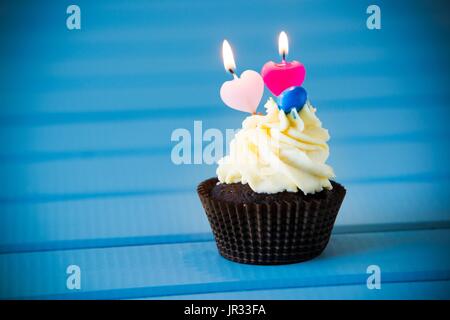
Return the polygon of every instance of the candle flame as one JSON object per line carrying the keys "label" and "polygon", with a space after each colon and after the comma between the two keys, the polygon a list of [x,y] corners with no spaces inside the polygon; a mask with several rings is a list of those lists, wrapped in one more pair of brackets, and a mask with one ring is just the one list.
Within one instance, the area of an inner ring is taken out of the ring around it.
{"label": "candle flame", "polygon": [[278,40],[279,50],[279,55],[283,57],[287,55],[289,50],[288,38],[286,33],[283,31],[282,31],[279,36],[279,42]]}
{"label": "candle flame", "polygon": [[235,62],[232,50],[230,45],[226,39],[225,41],[224,39],[222,48],[223,60],[224,66],[226,71],[233,73],[236,68]]}

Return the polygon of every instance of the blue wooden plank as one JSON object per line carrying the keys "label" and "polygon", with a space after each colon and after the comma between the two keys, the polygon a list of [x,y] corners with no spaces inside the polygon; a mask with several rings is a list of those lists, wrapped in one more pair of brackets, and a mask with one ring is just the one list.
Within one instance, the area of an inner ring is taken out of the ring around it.
{"label": "blue wooden plank", "polygon": [[[152,118],[88,123],[69,123],[33,126],[0,126],[0,142],[3,146],[0,152],[0,161],[42,161],[48,159],[116,156],[120,154],[161,152],[169,150],[176,143],[169,141],[173,131],[179,128],[184,128],[193,131],[194,120],[202,120],[202,126],[204,131],[210,128],[217,128],[223,132],[227,129],[239,129],[245,115],[238,112],[217,116],[206,113],[201,117],[176,117],[157,119]],[[441,142],[449,136],[450,130],[446,121],[450,114],[446,104],[427,107],[428,113],[421,108],[411,108],[411,104],[396,106],[391,106],[382,102],[385,109],[381,111],[377,108],[349,108],[342,110],[328,101],[325,106],[318,106],[318,114],[324,125],[331,132],[331,146],[339,144],[381,142],[389,143],[401,141],[430,141],[430,139]],[[366,125],[370,119],[379,119],[376,125]]]}
{"label": "blue wooden plank", "polygon": [[[77,109],[77,104],[73,104],[67,109],[54,106],[45,106],[43,102],[49,102],[55,99],[62,103],[66,101],[57,98],[63,95],[68,98],[75,97],[79,103],[99,96],[107,92],[117,98],[129,91],[128,99],[151,97],[151,101],[157,102],[155,106],[149,104],[147,108],[155,108],[161,103],[173,102],[177,97],[165,101],[157,94],[152,95],[156,89],[167,90],[184,90],[179,98],[185,98],[184,104],[212,102],[217,103],[219,98],[211,100],[214,86],[220,85],[227,76],[222,72],[220,57],[216,53],[222,37],[218,34],[211,39],[205,39],[205,45],[196,45],[197,50],[192,50],[188,43],[193,41],[186,37],[181,44],[175,44],[171,39],[169,43],[145,43],[146,38],[130,48],[126,43],[108,43],[102,46],[97,44],[67,44],[67,52],[62,52],[57,58],[45,56],[32,61],[41,68],[40,74],[48,80],[37,84],[27,90],[27,95],[16,96],[23,101],[32,96],[36,101],[29,99],[32,105],[27,107],[21,103],[20,107],[33,111],[37,105],[43,111],[52,111],[87,110],[88,105],[82,103]],[[414,52],[410,55],[392,54],[396,51],[414,51],[415,45],[405,43],[384,48],[367,40],[357,45],[331,43],[325,38],[326,42],[313,45],[299,51],[311,75],[304,83],[313,93],[316,87],[321,89],[320,94],[315,94],[315,98],[357,97],[345,95],[346,91],[339,93],[338,89],[349,83],[353,85],[356,93],[360,92],[361,97],[376,97],[391,93],[407,95],[422,92],[445,92],[438,84],[447,77],[443,69],[430,65],[423,71],[422,77],[431,81],[420,82],[421,88],[414,79],[415,74],[409,66],[420,61],[426,61],[429,52]],[[269,57],[274,58],[275,49],[268,45],[266,50],[251,53],[251,65],[241,64],[254,69],[259,70]],[[161,50],[149,53],[149,46],[171,47],[175,46],[186,47],[182,53],[189,55],[190,64],[186,64],[186,56]],[[5,83],[5,88],[16,88],[30,79],[19,79],[17,83]],[[202,90],[202,99],[194,98],[191,93],[196,90]],[[146,32],[145,29],[132,29],[127,38],[134,38],[133,32]],[[367,85],[379,86],[379,90],[369,93]],[[96,103],[103,103],[107,97],[102,96]],[[100,109],[95,103],[89,110]],[[66,34],[61,40],[63,43],[69,39]],[[84,35],[88,37],[96,32],[89,32]],[[262,35],[260,43],[267,42]],[[389,68],[381,67],[386,64],[393,65]],[[405,84],[415,85],[409,89]],[[11,65],[6,65],[6,70],[11,69]],[[126,103],[126,98],[118,101]],[[17,95],[17,91],[8,92]],[[347,37],[351,35],[345,34],[341,37]],[[384,47],[390,43],[383,42]],[[49,41],[47,34],[44,39]],[[90,50],[93,45],[96,50]],[[128,48],[125,53],[122,48]]]}
{"label": "blue wooden plank", "polygon": [[[157,119],[172,119],[187,118],[192,120],[197,119],[207,120],[211,118],[216,118],[224,116],[232,116],[237,117],[239,114],[239,120],[235,123],[240,123],[245,115],[229,108],[224,107],[222,102],[217,101],[212,104],[206,104],[203,102],[198,102],[194,104],[188,104],[184,103],[182,106],[164,108],[157,104],[152,104],[145,108],[138,109],[129,107],[125,109],[121,107],[128,104],[120,102],[121,108],[111,108],[107,110],[73,111],[74,112],[62,111],[39,113],[33,112],[29,114],[16,113],[12,114],[0,114],[0,123],[3,127],[20,125],[21,126],[28,126],[68,124],[81,123],[114,122],[130,120]],[[433,100],[433,106],[428,107],[435,112],[433,107],[442,108],[447,111],[449,94],[438,95],[434,94],[420,94],[416,93],[407,96],[395,94],[391,95],[375,96],[369,99],[365,98],[325,99],[319,96],[314,97],[313,103],[320,108],[321,112],[328,110],[344,111],[349,110],[353,111],[373,109],[374,110],[380,110],[380,115],[387,110],[394,110],[399,107],[411,110],[418,109],[422,110],[422,103],[429,100]],[[386,117],[381,123],[388,121],[389,117]],[[367,122],[360,123],[368,126]],[[267,97],[263,97],[264,102]]]}
{"label": "blue wooden plank", "polygon": [[[210,108],[224,108],[219,99],[218,91],[222,83],[230,78],[221,77],[207,84],[154,86],[148,85],[138,87],[132,86],[117,88],[105,88],[62,90],[54,90],[50,92],[41,92],[22,95],[17,92],[5,93],[7,101],[1,102],[9,107],[1,113],[5,115],[63,112],[85,112],[119,110],[157,110],[194,108],[200,105],[205,109]],[[304,83],[313,101],[328,100],[362,99],[366,101],[375,98],[381,98],[399,95],[405,97],[413,95],[436,97],[447,94],[447,90],[439,85],[449,79],[433,75],[426,79],[424,84],[411,83],[411,77],[390,78],[386,76],[363,76],[331,77],[324,79],[311,79]],[[157,97],[168,97],[172,98],[163,100]],[[266,90],[265,99],[270,95]],[[176,78],[184,76],[176,74]],[[352,91],[344,90],[351,87]],[[9,108],[14,105],[16,109]],[[375,93],[373,88],[377,88]],[[434,83],[437,79],[438,84]],[[202,98],[194,98],[198,96]]]}
{"label": "blue wooden plank", "polygon": [[[304,1],[280,3],[272,1],[263,4],[232,2],[213,4],[207,2],[196,5],[171,2],[167,5],[121,4],[115,1],[107,5],[97,5],[81,0],[79,4],[88,14],[86,23],[80,32],[68,32],[61,17],[65,10],[65,4],[18,5],[10,4],[4,7],[10,14],[2,20],[6,29],[16,31],[1,33],[2,43],[16,50],[6,50],[2,65],[7,72],[2,83],[4,89],[2,114],[31,114],[43,111],[48,112],[109,110],[113,109],[182,107],[200,102],[204,105],[218,105],[217,89],[224,77],[218,50],[223,36],[232,39],[237,49],[238,65],[247,68],[259,69],[266,60],[276,58],[276,32],[285,27],[291,34],[291,53],[305,62],[311,75],[305,84],[313,97],[334,98],[370,98],[394,94],[404,95],[446,93],[448,76],[441,66],[448,53],[448,45],[443,41],[438,41],[428,34],[446,35],[449,27],[433,17],[440,9],[408,10],[388,2],[382,1],[383,15],[389,23],[381,32],[369,32],[364,24],[366,5],[346,1],[338,6],[326,1],[312,4]],[[31,39],[27,30],[20,22],[36,16],[41,17],[40,23],[35,25]],[[419,80],[410,65],[426,65]],[[104,86],[105,77],[120,84],[113,88]],[[138,75],[151,79],[143,83],[129,82]],[[15,40],[27,37],[27,42],[18,47],[13,45]],[[83,90],[78,86],[88,78],[95,78]],[[234,23],[230,23],[227,14],[232,9],[234,13]],[[178,92],[165,100],[163,92]],[[176,86],[172,85],[177,81],[186,81]],[[414,33],[413,39],[403,35]],[[61,80],[68,80],[63,89]],[[154,81],[163,81],[159,87]]]}
{"label": "blue wooden plank", "polygon": [[[129,155],[106,158],[68,159],[31,163],[8,163],[0,164],[0,179],[3,183],[3,187],[0,191],[0,202],[16,201],[43,196],[124,192],[195,190],[197,183],[201,180],[215,175],[216,165],[176,165],[171,162],[169,149],[165,153],[154,155]],[[433,180],[437,179],[448,180],[449,168],[443,164],[450,162],[450,150],[442,148],[442,144],[429,142],[401,142],[386,144],[374,143],[331,146],[332,150],[329,161],[337,174],[337,180],[343,183],[393,181],[407,179],[414,181],[415,178]]]}
{"label": "blue wooden plank", "polygon": [[[394,37],[407,28],[414,28],[418,23],[411,24],[418,12],[413,11],[411,15],[403,14],[390,21],[390,28],[383,32],[383,38],[367,37],[367,31],[362,23],[361,15],[365,10],[364,5],[355,5],[350,0],[337,7],[328,1],[316,1],[313,5],[304,1],[293,2],[288,1],[282,5],[273,1],[266,1],[262,4],[246,6],[245,4],[233,2],[216,4],[202,3],[199,8],[192,4],[180,4],[175,1],[173,6],[169,5],[165,8],[156,9],[152,6],[142,6],[136,3],[124,5],[117,1],[112,1],[109,6],[100,6],[80,0],[80,6],[89,10],[90,15],[97,18],[89,21],[89,32],[74,33],[68,40],[66,31],[62,28],[55,28],[60,22],[56,15],[61,9],[65,9],[64,4],[48,6],[43,5],[20,7],[21,13],[24,17],[34,12],[47,14],[48,19],[36,26],[33,39],[46,39],[49,46],[50,42],[48,35],[52,34],[60,42],[71,44],[74,39],[77,45],[84,41],[90,41],[90,44],[106,43],[111,44],[137,42],[144,48],[159,40],[172,45],[167,48],[168,53],[175,53],[172,47],[182,41],[191,41],[184,49],[191,50],[210,42],[219,34],[224,33],[231,34],[240,38],[251,35],[259,41],[273,40],[272,30],[281,23],[296,28],[308,45],[320,43],[326,44],[331,40],[345,36],[360,40],[364,45],[377,44],[382,41],[391,40],[392,44],[409,43],[411,39]],[[432,12],[421,12],[423,21],[430,20],[429,24],[424,25],[426,31],[436,26],[439,22],[432,19]],[[6,17],[4,21],[5,25],[24,32],[23,26],[14,19]],[[234,14],[235,22],[231,24],[225,12],[233,7],[238,7]],[[387,16],[393,14],[392,5],[387,2],[382,4]],[[304,48],[304,42],[294,42],[290,45],[295,49]],[[279,10],[284,7],[282,16],[273,15],[273,8]],[[96,50],[81,53],[85,56],[96,55]],[[174,20],[184,27],[184,32],[180,32],[179,26],[172,24]],[[59,46],[56,52],[70,53]],[[298,20],[298,11],[307,12]],[[253,28],[238,28],[249,23]],[[405,57],[422,53],[423,51],[413,52]],[[155,55],[161,54],[161,50],[149,53]],[[267,22],[268,12],[274,16]],[[423,38],[424,30],[416,35]],[[151,29],[159,26],[158,33]],[[208,7],[208,15],[204,14],[204,9]],[[196,15],[201,15],[203,19],[195,19]],[[74,53],[79,56],[82,49]],[[194,46],[192,40],[205,40],[197,41]],[[39,51],[37,57],[44,56]],[[209,28],[203,28],[206,22]],[[400,54],[394,50],[391,54]],[[424,38],[425,43],[431,40]],[[169,16],[161,16],[162,12]],[[187,15],[187,10],[193,14]],[[327,25],[321,22],[327,20]],[[113,47],[113,53],[118,51]],[[121,7],[120,12],[116,7]],[[14,5],[8,5],[13,9]],[[346,45],[352,44],[347,41]]]}
{"label": "blue wooden plank", "polygon": [[[281,266],[255,266],[236,264],[219,257],[213,242],[76,250],[56,251],[0,255],[0,298],[131,298],[230,291],[257,290],[303,287],[350,285],[366,284],[367,275],[366,270],[369,265],[378,265],[381,269],[383,283],[418,281],[450,281],[450,262],[448,254],[448,247],[450,243],[450,229],[424,231],[407,231],[403,232],[341,235],[333,236],[329,245],[321,257],[305,263]],[[78,265],[81,270],[81,290],[73,292],[66,288],[66,267],[73,264]]]}
{"label": "blue wooden plank", "polygon": [[147,300],[159,299],[157,300],[213,300],[217,299],[221,300],[225,299],[236,300],[319,300],[323,299],[330,300],[342,300],[340,299],[359,300],[361,299],[368,300],[437,300],[450,299],[450,281],[433,281],[429,282],[383,283],[380,290],[369,290],[366,285],[325,286],[324,287],[280,289],[230,292],[226,292],[186,295],[158,297],[152,297]]}
{"label": "blue wooden plank", "polygon": [[[76,198],[48,199],[41,202],[0,204],[0,252],[7,252],[112,246],[199,241],[212,240],[212,235],[206,217],[196,194],[193,190],[188,192],[161,194],[115,194]],[[450,222],[450,199],[446,182],[404,182],[402,183],[356,184],[347,185],[348,192],[336,222],[335,233],[379,230],[377,231],[443,226]]]}

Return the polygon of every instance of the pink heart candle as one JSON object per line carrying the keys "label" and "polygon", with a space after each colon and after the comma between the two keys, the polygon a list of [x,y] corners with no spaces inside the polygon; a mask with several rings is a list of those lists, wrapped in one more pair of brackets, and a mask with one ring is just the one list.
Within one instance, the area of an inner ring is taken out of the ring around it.
{"label": "pink heart candle", "polygon": [[282,57],[282,63],[276,63],[272,61],[267,62],[262,68],[261,72],[264,82],[271,92],[276,96],[278,96],[286,89],[293,86],[301,86],[306,76],[306,71],[304,65],[297,61],[286,62],[285,58],[288,52],[288,41],[286,33],[284,31],[280,33],[279,40],[279,52]]}
{"label": "pink heart candle", "polygon": [[234,79],[226,82],[221,86],[220,95],[225,104],[230,107],[237,110],[251,113],[255,113],[263,94],[264,88],[264,83],[260,74],[252,70],[247,70],[242,73],[240,78],[236,75],[235,70],[236,66],[234,60],[233,54],[229,43],[225,40],[223,43],[223,56],[225,69],[233,75]]}

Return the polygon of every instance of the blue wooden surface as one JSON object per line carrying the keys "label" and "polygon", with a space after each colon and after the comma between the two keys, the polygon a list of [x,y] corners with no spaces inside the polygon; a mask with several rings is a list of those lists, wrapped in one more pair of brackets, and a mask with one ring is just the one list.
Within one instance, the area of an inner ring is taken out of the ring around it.
{"label": "blue wooden surface", "polygon": [[[450,30],[445,13],[448,6],[445,2],[407,1],[379,1],[382,12],[382,30],[370,31],[365,27],[367,3],[358,1],[220,1],[135,1],[131,3],[117,1],[77,1],[82,11],[82,30],[68,31],[65,26],[66,3],[38,2],[0,3],[0,71],[0,297],[5,298],[203,298],[444,298],[450,298],[449,232],[450,222],[449,76]],[[305,85],[320,117],[332,136],[330,163],[348,192],[327,251],[317,260],[292,266],[274,267],[240,266],[218,257],[206,219],[195,192],[197,182],[214,175],[215,165],[173,165],[170,159],[172,130],[180,127],[192,130],[194,120],[203,120],[203,128],[239,128],[245,114],[224,107],[218,94],[221,83],[229,79],[222,67],[220,48],[223,37],[233,43],[239,72],[248,69],[259,70],[267,60],[277,60],[276,35],[283,28],[290,36],[290,56],[303,62],[308,70]],[[379,292],[365,288],[366,266],[380,263],[386,283]],[[82,291],[67,291],[65,269],[69,263],[82,266]]]}
{"label": "blue wooden surface", "polygon": [[[450,278],[450,260],[447,254],[450,237],[450,229],[429,231],[405,231],[381,233],[347,234],[335,235],[323,254],[316,259],[303,263],[281,266],[255,266],[233,263],[218,255],[214,242],[195,242],[180,244],[168,244],[153,246],[134,246],[27,253],[4,254],[0,256],[0,264],[2,289],[0,297],[55,298],[128,298],[188,294],[223,291],[255,290],[260,289],[347,285],[365,284],[367,277],[366,270],[369,265],[377,265],[382,269],[382,283],[418,281],[444,281]],[[82,290],[75,292],[67,292],[65,268],[74,262],[83,270]]]}

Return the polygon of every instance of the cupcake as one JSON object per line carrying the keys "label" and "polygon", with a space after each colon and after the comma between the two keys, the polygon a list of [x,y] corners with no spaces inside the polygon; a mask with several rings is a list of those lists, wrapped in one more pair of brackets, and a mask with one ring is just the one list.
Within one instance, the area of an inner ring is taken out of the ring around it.
{"label": "cupcake", "polygon": [[225,258],[239,263],[270,265],[294,263],[308,260],[320,255],[328,244],[334,223],[346,192],[343,186],[332,180],[335,176],[333,169],[326,163],[329,153],[328,141],[330,137],[327,130],[323,128],[314,108],[306,98],[306,91],[301,87],[292,87],[281,94],[276,102],[270,97],[265,106],[266,114],[252,114],[243,121],[242,128],[230,143],[230,152],[218,162],[217,176],[201,182],[197,188],[198,194],[211,226],[219,252]]}

